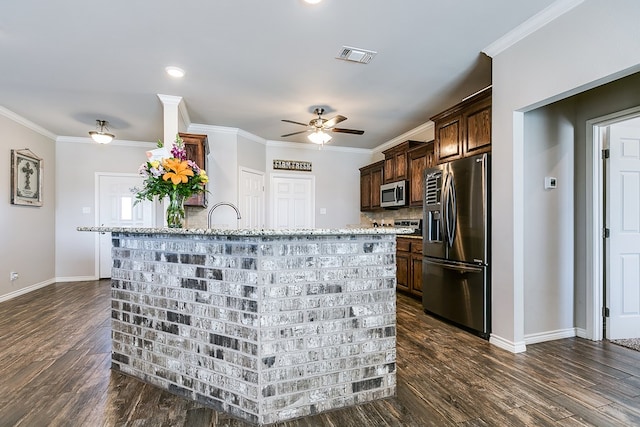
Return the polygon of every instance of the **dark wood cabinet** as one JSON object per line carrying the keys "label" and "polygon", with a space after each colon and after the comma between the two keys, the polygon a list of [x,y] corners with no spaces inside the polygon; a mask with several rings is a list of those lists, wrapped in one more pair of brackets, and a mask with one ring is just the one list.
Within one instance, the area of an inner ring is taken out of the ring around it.
{"label": "dark wood cabinet", "polygon": [[437,120],[435,126],[435,154],[438,163],[441,163],[458,159],[462,157],[462,116],[459,114],[445,118],[447,120]]}
{"label": "dark wood cabinet", "polygon": [[426,168],[431,168],[434,164],[434,142],[432,141],[408,151],[407,156],[408,160],[409,178],[409,206],[422,206],[424,195],[424,172]]}
{"label": "dark wood cabinet", "polygon": [[[207,166],[207,158],[209,151],[207,135],[184,133],[179,133],[180,138],[183,140],[188,159],[193,161],[202,169],[206,170]],[[184,205],[187,206],[207,207],[207,192],[194,195],[185,201]]]}
{"label": "dark wood cabinet", "polygon": [[409,178],[408,161],[407,154],[409,150],[417,146],[425,144],[425,142],[408,140],[382,152],[385,156],[384,165],[384,183],[388,183],[403,180],[408,180]]}
{"label": "dark wood cabinet", "polygon": [[463,150],[465,157],[490,151],[491,147],[491,98],[484,98],[466,108],[463,113],[464,128],[466,132],[465,138],[463,142]]}
{"label": "dark wood cabinet", "polygon": [[411,243],[409,239],[397,237],[396,241],[397,245],[396,258],[396,265],[397,269],[396,271],[397,289],[408,292],[410,289],[410,264],[411,254],[410,250]]}
{"label": "dark wood cabinet", "polygon": [[369,211],[381,209],[380,202],[380,188],[383,178],[384,160],[360,168],[360,211]]}
{"label": "dark wood cabinet", "polygon": [[416,297],[422,298],[422,238],[410,238],[398,236],[396,241],[397,245],[396,258],[396,262],[397,272],[396,276],[397,280],[397,289],[401,291],[406,292]]}
{"label": "dark wood cabinet", "polygon": [[434,145],[435,163],[442,163],[490,151],[491,147],[491,89],[489,88],[476,94],[457,105],[431,118],[434,123],[435,138]]}
{"label": "dark wood cabinet", "polygon": [[422,249],[422,240],[414,240],[411,245],[412,249],[411,254],[411,287],[409,292],[415,296],[422,298],[423,279],[422,272],[422,265],[423,260]]}

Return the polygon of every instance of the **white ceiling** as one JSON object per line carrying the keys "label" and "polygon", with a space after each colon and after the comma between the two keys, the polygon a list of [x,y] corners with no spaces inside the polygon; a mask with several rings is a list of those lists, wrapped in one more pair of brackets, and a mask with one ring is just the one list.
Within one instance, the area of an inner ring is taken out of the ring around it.
{"label": "white ceiling", "polygon": [[[239,128],[268,140],[305,141],[305,134],[282,139],[280,135],[305,129],[280,120],[287,119],[307,123],[315,106],[325,106],[327,119],[339,113],[349,118],[336,127],[366,130],[363,136],[333,133],[332,145],[365,148],[373,148],[427,122],[430,117],[491,83],[491,60],[480,51],[551,4],[554,0],[326,0],[312,7],[299,0],[82,0],[1,0],[0,5],[0,105],[59,136],[86,137],[97,119],[106,119],[119,140],[154,141],[163,136],[162,105],[156,94],[183,96],[192,123]],[[373,50],[379,53],[367,66],[334,59],[343,45]],[[163,71],[167,65],[177,65],[188,72],[182,80],[170,79]]]}

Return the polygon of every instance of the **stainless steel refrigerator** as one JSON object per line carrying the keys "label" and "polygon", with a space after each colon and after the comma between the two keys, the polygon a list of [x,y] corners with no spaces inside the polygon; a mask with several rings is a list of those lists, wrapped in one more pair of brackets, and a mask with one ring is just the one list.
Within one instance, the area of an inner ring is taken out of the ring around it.
{"label": "stainless steel refrigerator", "polygon": [[487,339],[491,331],[490,252],[489,207],[490,154],[481,154],[443,164],[425,171],[425,186],[423,230],[423,306],[426,312],[442,317]]}

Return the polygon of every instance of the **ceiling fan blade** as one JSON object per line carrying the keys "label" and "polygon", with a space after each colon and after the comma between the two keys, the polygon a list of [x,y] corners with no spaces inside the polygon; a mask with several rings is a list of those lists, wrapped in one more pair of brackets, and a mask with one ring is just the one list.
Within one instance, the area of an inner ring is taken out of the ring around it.
{"label": "ceiling fan blade", "polygon": [[325,121],[324,124],[324,129],[328,129],[343,121],[347,119],[347,118],[341,115],[338,115],[334,117]]}
{"label": "ceiling fan blade", "polygon": [[283,135],[280,136],[282,137],[286,137],[295,135],[305,133],[310,131],[308,130],[302,130],[304,131],[300,131],[287,134]]}
{"label": "ceiling fan blade", "polygon": [[308,126],[310,124],[306,123],[303,123],[291,120],[283,119],[282,120],[283,122],[292,123],[292,124],[296,124],[304,126]]}
{"label": "ceiling fan blade", "polygon": [[343,128],[333,128],[328,130],[339,133],[344,133],[361,135],[364,134],[364,130],[345,129]]}

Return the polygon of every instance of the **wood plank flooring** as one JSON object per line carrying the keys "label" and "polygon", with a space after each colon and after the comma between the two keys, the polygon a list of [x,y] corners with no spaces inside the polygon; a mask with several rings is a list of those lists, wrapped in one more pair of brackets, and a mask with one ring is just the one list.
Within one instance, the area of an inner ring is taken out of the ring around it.
{"label": "wood plank flooring", "polygon": [[[279,424],[283,427],[324,426],[336,427],[387,426],[611,426],[640,425],[640,353],[606,342],[593,342],[576,338],[531,345],[526,353],[514,355],[490,345],[483,340],[424,314],[419,302],[404,295],[398,295],[397,397]],[[243,426],[247,424],[110,370],[110,285],[108,280],[90,282],[58,283],[0,304],[0,426],[189,426]]]}

